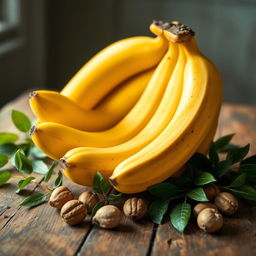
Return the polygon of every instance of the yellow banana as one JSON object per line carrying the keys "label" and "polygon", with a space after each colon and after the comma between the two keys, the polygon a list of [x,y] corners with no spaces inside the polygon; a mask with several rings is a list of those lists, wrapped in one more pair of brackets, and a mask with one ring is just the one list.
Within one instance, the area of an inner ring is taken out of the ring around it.
{"label": "yellow banana", "polygon": [[187,63],[184,75],[184,88],[179,107],[173,118],[163,132],[153,141],[137,153],[127,159],[117,166],[109,180],[114,187],[119,191],[125,193],[137,193],[145,190],[150,186],[162,181],[178,171],[192,155],[197,149],[209,132],[212,126],[218,117],[222,99],[222,89],[220,76],[214,65],[201,54],[196,44],[194,37],[189,39],[193,34],[190,28],[180,24],[173,24],[165,33],[168,39],[180,42],[187,56]]}
{"label": "yellow banana", "polygon": [[42,122],[46,121],[60,123],[76,129],[90,131],[100,131],[108,129],[112,127],[120,121],[135,104],[141,95],[152,75],[154,70],[152,69],[140,73],[129,79],[119,86],[93,110],[85,110],[65,96],[55,91],[36,91],[32,92],[29,102],[33,112]]}
{"label": "yellow banana", "polygon": [[74,148],[83,146],[104,147],[108,147],[120,144],[130,139],[140,132],[148,122],[156,110],[162,97],[173,69],[176,63],[177,57],[177,53],[175,45],[170,43],[168,51],[155,70],[147,86],[142,95],[130,112],[115,126],[108,130],[100,132],[87,132],[68,127],[61,124],[50,122],[41,122],[32,129],[31,135],[34,142],[42,151],[55,160],[59,160],[59,158],[63,157],[66,152]]}
{"label": "yellow banana", "polygon": [[211,144],[214,139],[215,134],[218,126],[218,117],[217,117],[205,138],[199,147],[198,146],[197,152],[199,152],[205,155],[207,154]]}
{"label": "yellow banana", "polygon": [[[152,32],[160,34],[156,38],[146,37],[133,37],[116,42],[107,47],[94,56],[88,63],[86,63],[64,88],[61,92],[61,94],[65,95],[85,109],[90,109],[96,106],[104,96],[116,86],[130,77],[140,72],[154,67],[162,58],[166,52],[168,47],[168,42],[159,32],[161,29],[156,30],[151,27]],[[153,24],[153,28],[158,27]]]}
{"label": "yellow banana", "polygon": [[[102,173],[105,179],[108,179],[110,175],[112,175],[114,167],[116,166],[117,159],[119,160],[123,155],[116,157],[110,149],[119,149],[121,145],[124,145],[128,143],[125,143],[118,146],[111,148],[102,149],[102,151],[97,148],[76,148],[69,151],[66,154],[60,161],[59,164],[65,176],[75,183],[80,184],[86,186],[91,186],[96,172],[99,171]],[[218,118],[216,120],[208,133],[196,151],[202,153],[206,155],[213,139],[217,128],[218,122]],[[172,176],[180,175],[186,169],[182,166],[181,169]],[[117,150],[115,150],[117,155],[119,154]],[[113,160],[114,163],[110,162]],[[121,148],[120,150],[125,150]]]}
{"label": "yellow banana", "polygon": [[[186,60],[184,52],[179,50],[175,44],[169,47],[175,47],[178,54],[179,54],[177,62],[173,72],[170,76],[166,90],[157,110],[145,128],[133,138],[126,142],[113,147],[105,148],[92,148],[84,147],[72,149],[68,151],[62,160],[61,166],[63,167],[64,174],[70,178],[74,182],[89,186],[92,185],[94,175],[97,171],[101,171],[105,178],[109,178],[115,168],[119,163],[135,153],[152,141],[155,137],[159,135],[169,122],[175,113],[178,106],[182,91],[183,76]],[[171,41],[170,44],[174,44]]]}

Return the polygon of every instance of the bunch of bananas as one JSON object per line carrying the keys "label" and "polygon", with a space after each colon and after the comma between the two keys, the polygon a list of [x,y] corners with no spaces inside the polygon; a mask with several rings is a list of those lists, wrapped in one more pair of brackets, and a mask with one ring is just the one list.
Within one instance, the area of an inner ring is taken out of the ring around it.
{"label": "bunch of bananas", "polygon": [[86,64],[82,68],[65,87],[60,93],[49,91],[38,91],[31,93],[30,105],[38,120],[31,132],[32,139],[37,146],[51,158],[58,161],[65,175],[74,182],[82,185],[91,186],[96,172],[100,171],[118,191],[125,193],[137,193],[145,190],[150,186],[160,182],[171,176],[180,172],[189,158],[196,152],[206,153],[214,136],[217,126],[222,99],[222,84],[220,76],[214,65],[205,57],[201,53],[197,45],[192,29],[178,22],[164,23],[160,21],[154,21],[150,26],[150,30],[155,34],[156,38],[146,37],[134,37],[119,41],[109,46],[100,52]]}

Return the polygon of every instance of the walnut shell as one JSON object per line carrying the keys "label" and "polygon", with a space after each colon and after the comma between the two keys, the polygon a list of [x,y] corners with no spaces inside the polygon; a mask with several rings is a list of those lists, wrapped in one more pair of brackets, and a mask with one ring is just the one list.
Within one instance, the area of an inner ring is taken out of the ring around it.
{"label": "walnut shell", "polygon": [[238,202],[235,196],[227,192],[223,192],[216,196],[214,203],[221,211],[227,215],[231,215],[235,213],[237,211],[238,207]]}
{"label": "walnut shell", "polygon": [[211,184],[213,185],[210,185],[204,188],[204,191],[207,197],[210,201],[213,201],[214,199],[220,192],[219,188],[215,185]]}
{"label": "walnut shell", "polygon": [[74,197],[72,193],[68,188],[64,186],[61,186],[55,189],[54,190],[51,195],[49,201],[50,206],[55,207],[53,208],[61,209],[64,204],[69,201],[73,199]]}
{"label": "walnut shell", "polygon": [[223,219],[222,215],[218,213],[215,209],[210,208],[206,208],[200,212],[197,218],[197,223],[200,229],[201,229],[206,232],[216,232],[220,230],[222,228],[223,224]]}
{"label": "walnut shell", "polygon": [[80,223],[83,221],[87,214],[87,209],[85,205],[81,202],[78,200],[73,200],[69,201],[62,207],[61,212],[61,216],[64,221],[68,224],[71,225],[75,225]]}
{"label": "walnut shell", "polygon": [[102,207],[97,211],[92,220],[92,224],[93,223],[99,226],[99,227],[109,229],[117,227],[120,223],[122,219],[122,212],[115,206],[111,205],[107,205]]}
{"label": "walnut shell", "polygon": [[95,205],[100,201],[98,195],[90,191],[85,191],[87,192],[83,192],[79,197],[78,200],[85,204],[87,206],[88,212],[91,212]]}
{"label": "walnut shell", "polygon": [[193,210],[194,216],[197,217],[199,213],[203,210],[207,208],[211,208],[217,210],[218,212],[218,210],[217,206],[211,203],[200,203],[196,204]]}
{"label": "walnut shell", "polygon": [[142,218],[147,214],[148,206],[146,200],[145,200],[141,198],[132,197],[134,198],[130,198],[124,202],[123,210],[124,214],[128,217],[130,217],[135,220],[138,220]]}

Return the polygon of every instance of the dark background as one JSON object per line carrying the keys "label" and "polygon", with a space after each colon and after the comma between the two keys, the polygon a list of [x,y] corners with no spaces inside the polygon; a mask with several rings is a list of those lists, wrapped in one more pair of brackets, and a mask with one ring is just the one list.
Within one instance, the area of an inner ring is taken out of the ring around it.
{"label": "dark background", "polygon": [[45,88],[60,90],[87,60],[104,47],[113,42],[122,38],[139,35],[150,35],[148,28],[153,19],[162,19],[167,21],[178,20],[192,27],[196,32],[198,41],[203,53],[215,63],[221,72],[224,80],[224,96],[226,102],[256,104],[256,0],[134,0],[77,0],[73,1],[67,0],[11,0],[19,2],[21,15],[19,28],[11,36],[22,38],[20,45],[10,52],[1,54],[1,43],[6,42],[9,37],[0,39],[0,83],[2,92],[0,96],[0,106],[29,88]]}

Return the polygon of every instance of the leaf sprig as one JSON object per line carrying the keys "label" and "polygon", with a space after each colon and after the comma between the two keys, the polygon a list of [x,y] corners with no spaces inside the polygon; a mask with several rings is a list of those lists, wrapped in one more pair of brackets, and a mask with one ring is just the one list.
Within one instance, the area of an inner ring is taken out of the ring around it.
{"label": "leaf sprig", "polygon": [[[12,110],[11,114],[12,122],[17,129],[24,134],[24,138],[18,144],[19,137],[16,133],[0,132],[0,168],[4,167],[9,161],[18,171],[18,175],[8,170],[0,171],[0,186],[2,186],[12,178],[22,178],[18,181],[16,193],[22,196],[24,189],[32,182],[42,189],[44,193],[35,192],[33,191],[31,195],[24,198],[20,205],[27,206],[29,207],[38,205],[46,201],[48,196],[53,189],[48,186],[47,184],[50,180],[56,164],[55,161],[49,168],[44,160],[47,156],[36,147],[28,134],[31,128],[32,122],[27,115],[17,110]],[[60,172],[55,181],[55,187],[62,185],[62,175]],[[39,177],[39,181],[32,175],[33,173],[43,175],[43,178]]]}
{"label": "leaf sprig", "polygon": [[103,206],[109,204],[115,204],[119,203],[122,197],[122,193],[117,194],[113,193],[110,193],[111,189],[111,187],[108,182],[104,179],[103,175],[99,172],[97,172],[94,177],[93,184],[92,188],[94,192],[102,196],[102,200],[96,204],[92,210],[91,214],[91,218],[94,216],[98,209],[99,209]]}
{"label": "leaf sprig", "polygon": [[[188,162],[182,176],[176,178],[172,177],[163,182],[149,188],[148,191],[155,199],[151,202],[149,209],[149,215],[152,221],[157,224],[161,224],[164,215],[168,213],[170,216],[170,221],[174,228],[180,232],[184,232],[185,229],[191,216],[191,206],[197,202],[204,202],[209,201],[204,190],[208,185],[213,184],[219,186],[222,190],[227,191],[245,200],[251,204],[256,205],[256,155],[245,158],[249,151],[250,144],[240,147],[231,143],[234,134],[230,134],[222,137],[212,143],[207,156],[200,153],[195,153]],[[174,208],[169,209],[170,201],[179,200]]]}

